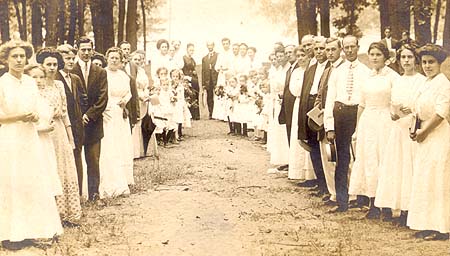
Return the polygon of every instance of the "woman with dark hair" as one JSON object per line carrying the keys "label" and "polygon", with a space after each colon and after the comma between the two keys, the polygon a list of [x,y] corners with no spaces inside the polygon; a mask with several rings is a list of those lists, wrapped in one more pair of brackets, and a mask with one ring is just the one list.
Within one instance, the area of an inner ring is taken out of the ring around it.
{"label": "woman with dark hair", "polygon": [[196,70],[196,63],[193,57],[194,51],[194,44],[188,43],[187,48],[186,54],[183,58],[184,65],[182,69],[185,76],[189,81],[192,89],[192,92],[188,100],[189,109],[194,120],[200,120],[199,103],[199,85],[198,78]]}
{"label": "woman with dark hair", "polygon": [[417,131],[412,133],[411,137],[417,144],[417,149],[414,161],[412,184],[407,224],[411,229],[418,230],[415,237],[427,240],[448,240],[450,229],[450,140],[449,112],[450,108],[450,83],[446,76],[441,73],[441,65],[447,56],[446,52],[439,46],[428,44],[419,49],[421,64],[427,78],[423,86],[419,88],[415,104],[415,112],[419,120]]}
{"label": "woman with dark hair", "polygon": [[95,52],[91,58],[93,64],[94,64],[102,68],[105,68],[107,64],[106,61],[105,56],[103,54],[96,52]]}
{"label": "woman with dark hair", "polygon": [[101,198],[112,197],[130,193],[128,184],[134,184],[133,171],[133,145],[131,132],[127,115],[123,114],[126,108],[126,105],[131,98],[130,84],[130,78],[121,68],[123,64],[123,53],[121,49],[117,47],[112,47],[106,52],[107,66],[105,69],[107,73],[108,85],[108,103],[103,115],[104,121],[103,126],[104,132],[104,136],[102,140],[102,152],[100,158],[100,178],[99,193]]}
{"label": "woman with dark hair", "polygon": [[[375,199],[380,165],[386,149],[387,139],[392,126],[392,121],[390,115],[391,89],[394,83],[399,77],[397,73],[384,64],[389,57],[389,52],[387,48],[384,44],[376,42],[371,44],[368,51],[369,59],[372,70],[366,82],[360,89],[360,99],[356,135],[356,158],[352,170],[349,187],[349,194],[370,197],[370,209],[366,216],[369,219],[375,219],[379,218],[381,214],[381,210],[374,205]],[[387,213],[386,218],[390,218],[392,214]]]}
{"label": "woman with dark hair", "polygon": [[46,79],[45,86],[39,88],[40,95],[45,98],[54,110],[53,117],[54,129],[52,136],[54,146],[57,158],[57,165],[58,171],[63,188],[63,195],[56,198],[57,203],[64,226],[77,226],[76,222],[81,218],[81,211],[77,171],[73,154],[73,150],[75,147],[70,121],[67,112],[67,104],[64,86],[61,81],[55,80],[57,72],[64,67],[64,62],[61,54],[54,48],[45,47],[39,50],[36,55],[36,61],[42,65],[46,74]]}
{"label": "woman with dark hair", "polygon": [[151,65],[152,77],[154,81],[156,81],[158,77],[156,73],[158,69],[162,67],[169,68],[169,57],[168,53],[169,47],[169,43],[168,41],[164,39],[159,39],[156,45],[157,49],[159,52],[152,60]]}
{"label": "woman with dark hair", "polygon": [[1,204],[0,211],[0,240],[3,248],[12,249],[19,249],[26,245],[22,242],[26,239],[50,238],[63,233],[54,195],[54,187],[49,184],[50,180],[44,175],[47,171],[42,163],[41,147],[36,123],[39,119],[37,105],[37,100],[39,96],[39,92],[35,82],[32,78],[24,74],[24,68],[27,61],[33,54],[33,47],[24,41],[8,41],[0,47],[0,62],[6,65],[9,71],[0,77],[0,178],[0,200]]}
{"label": "woman with dark hair", "polygon": [[376,196],[375,205],[378,207],[396,210],[401,210],[400,218],[395,220],[400,226],[406,226],[407,217],[413,172],[413,163],[415,148],[413,143],[409,137],[409,133],[408,129],[412,115],[411,109],[413,108],[415,94],[417,90],[425,81],[425,77],[416,71],[417,56],[415,52],[415,48],[410,45],[404,45],[399,49],[397,54],[399,61],[404,73],[393,85],[391,93],[391,118],[394,122],[390,133],[387,140],[386,151],[382,159]]}

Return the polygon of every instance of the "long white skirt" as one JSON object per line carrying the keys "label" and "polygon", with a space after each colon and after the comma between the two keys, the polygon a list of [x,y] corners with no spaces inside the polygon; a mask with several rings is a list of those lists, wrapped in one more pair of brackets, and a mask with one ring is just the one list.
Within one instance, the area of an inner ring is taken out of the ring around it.
{"label": "long white skirt", "polygon": [[278,119],[279,114],[281,109],[281,106],[277,101],[274,105],[274,115],[268,131],[268,138],[270,135],[270,148],[271,146],[270,152],[271,154],[270,163],[274,165],[284,165],[289,163],[289,146],[287,136],[286,126],[279,124]]}

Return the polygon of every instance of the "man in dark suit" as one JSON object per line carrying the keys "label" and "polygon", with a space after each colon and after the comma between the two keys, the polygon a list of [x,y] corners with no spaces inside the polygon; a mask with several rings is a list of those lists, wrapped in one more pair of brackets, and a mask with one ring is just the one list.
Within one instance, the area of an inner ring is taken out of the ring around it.
{"label": "man in dark suit", "polygon": [[[317,97],[314,106],[319,108],[323,114],[324,111],[328,89],[328,82],[330,78],[332,72],[345,61],[341,58],[341,53],[342,49],[341,42],[336,38],[328,38],[326,41],[326,52],[327,58],[331,65],[327,68],[325,70],[323,73],[319,83],[319,89]],[[326,152],[326,148],[328,141],[325,135],[325,131],[323,126],[319,127],[321,128],[317,127],[318,133],[318,140],[320,144],[320,148],[322,159],[322,164],[326,181],[327,187],[330,194],[323,200],[327,201],[324,203],[329,206],[337,206],[336,200],[335,177],[334,175],[335,171],[335,164],[328,161]]]}
{"label": "man in dark suit", "polygon": [[86,112],[87,108],[87,95],[81,80],[78,75],[71,73],[75,65],[75,59],[77,51],[70,45],[66,44],[58,47],[57,50],[62,54],[65,65],[63,69],[58,72],[56,79],[61,81],[64,85],[66,96],[67,106],[67,110],[71,125],[75,148],[73,151],[77,170],[80,195],[82,195],[83,171],[81,152],[84,141],[84,128],[82,116],[82,113]]}
{"label": "man in dark suit", "polygon": [[325,37],[315,37],[314,52],[317,63],[309,67],[305,72],[301,94],[298,119],[298,139],[304,141],[301,143],[307,143],[311,149],[310,155],[313,166],[313,168],[317,178],[317,191],[316,196],[323,196],[327,191],[326,183],[322,164],[319,141],[317,132],[312,129],[308,126],[308,120],[307,113],[313,108],[318,92],[320,79],[325,69],[330,66],[325,53]]}
{"label": "man in dark suit", "polygon": [[139,107],[139,100],[137,88],[136,84],[136,80],[138,68],[135,64],[130,62],[129,58],[130,58],[131,45],[128,41],[123,41],[118,44],[118,48],[121,48],[124,54],[124,70],[130,78],[130,89],[132,97],[126,106],[127,111],[126,111],[129,118],[130,125],[131,129],[138,123],[139,115],[140,112]]}
{"label": "man in dark suit", "polygon": [[98,199],[98,190],[100,177],[99,162],[101,150],[101,140],[104,136],[103,129],[103,113],[107,105],[108,97],[108,92],[107,75],[105,70],[91,63],[91,56],[93,52],[93,43],[88,37],[82,37],[77,41],[78,49],[78,55],[79,59],[73,69],[73,73],[80,77],[87,93],[87,106],[83,114],[82,118],[85,129],[85,138],[84,145],[88,179],[88,190],[89,200],[94,200]]}
{"label": "man in dark suit", "polygon": [[398,47],[398,42],[396,39],[392,38],[391,29],[389,26],[385,28],[384,33],[385,37],[380,41],[382,43],[387,47],[389,51],[393,51],[395,52],[397,45]]}
{"label": "man in dark suit", "polygon": [[207,94],[207,102],[209,114],[209,119],[212,119],[212,116],[214,104],[214,88],[217,83],[218,73],[215,68],[217,60],[217,54],[214,50],[214,42],[207,42],[208,54],[202,58],[202,84],[203,90],[206,90]]}

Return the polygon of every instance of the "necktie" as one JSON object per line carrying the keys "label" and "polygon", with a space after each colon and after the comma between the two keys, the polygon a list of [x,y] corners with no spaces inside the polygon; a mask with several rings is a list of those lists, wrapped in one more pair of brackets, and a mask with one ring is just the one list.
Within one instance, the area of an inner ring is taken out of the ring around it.
{"label": "necktie", "polygon": [[88,74],[89,76],[88,71],[88,62],[85,62],[84,77],[84,79],[86,87],[87,89],[88,83]]}
{"label": "necktie", "polygon": [[71,85],[71,81],[70,77],[68,73],[66,73],[65,76],[64,76],[69,89],[71,90],[69,91],[73,91],[73,89]]}
{"label": "necktie", "polygon": [[350,101],[352,96],[354,83],[353,70],[354,68],[353,63],[350,63],[348,75],[347,77],[346,90],[348,97],[348,101]]}

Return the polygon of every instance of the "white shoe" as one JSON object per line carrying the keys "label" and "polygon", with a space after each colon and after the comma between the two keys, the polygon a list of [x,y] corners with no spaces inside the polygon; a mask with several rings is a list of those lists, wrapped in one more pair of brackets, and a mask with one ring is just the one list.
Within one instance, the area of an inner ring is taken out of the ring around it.
{"label": "white shoe", "polygon": [[269,168],[267,171],[268,174],[275,174],[280,172],[276,169],[278,168]]}

